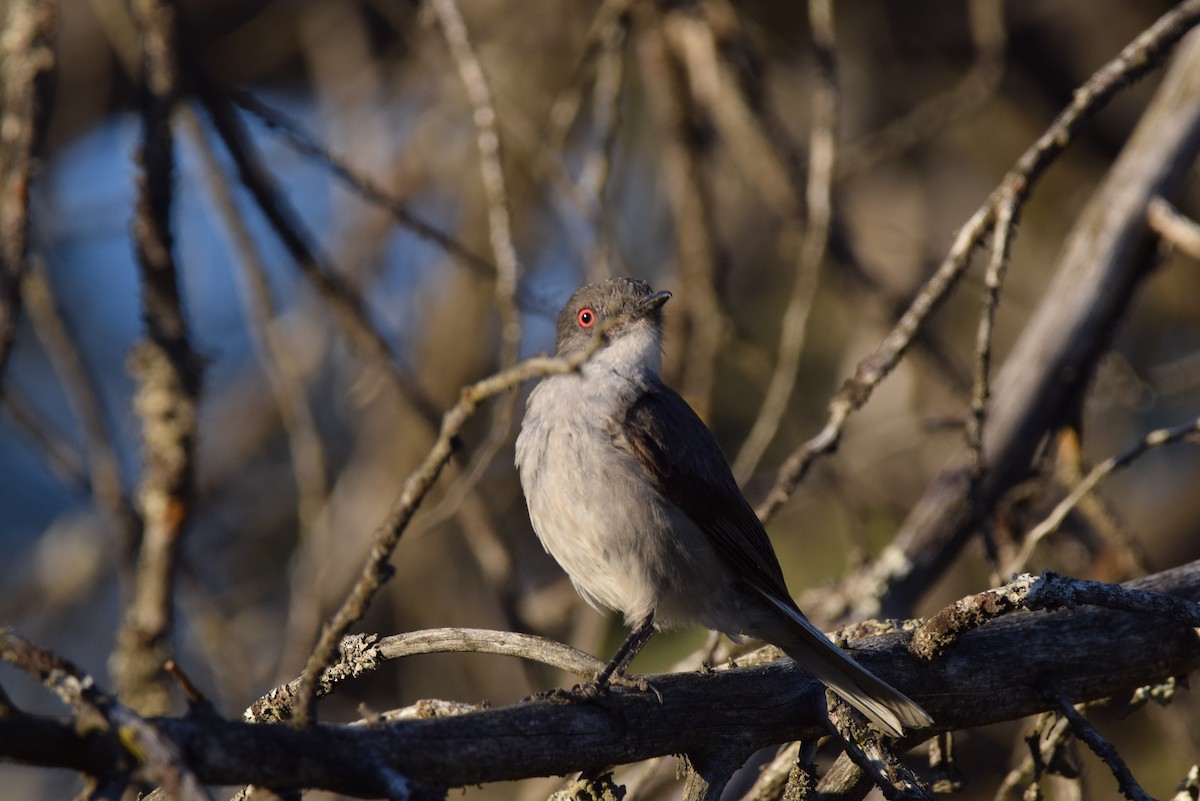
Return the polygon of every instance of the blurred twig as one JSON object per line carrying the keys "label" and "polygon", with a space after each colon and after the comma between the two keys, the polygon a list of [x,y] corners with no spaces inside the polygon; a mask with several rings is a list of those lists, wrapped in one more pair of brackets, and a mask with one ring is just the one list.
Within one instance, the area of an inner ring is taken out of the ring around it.
{"label": "blurred twig", "polygon": [[802,743],[797,741],[784,746],[771,761],[764,765],[753,785],[742,797],[742,801],[773,801],[782,797],[787,783],[800,758]]}
{"label": "blurred twig", "polygon": [[4,374],[16,335],[21,306],[20,285],[26,268],[29,228],[29,191],[35,168],[35,157],[47,117],[51,80],[57,65],[55,49],[57,42],[57,3],[52,0],[10,0],[0,10],[0,109],[4,118],[0,130],[0,379]]}
{"label": "blurred twig", "polygon": [[367,365],[380,368],[399,395],[407,401],[430,427],[436,426],[437,409],[398,362],[390,344],[371,321],[362,298],[348,280],[328,267],[308,240],[308,235],[298,216],[264,165],[244,124],[227,96],[207,75],[193,57],[188,59],[189,76],[196,85],[199,98],[236,166],[241,180],[301,271],[331,310],[333,320]]}
{"label": "blurred twig", "polygon": [[[723,259],[718,233],[713,182],[713,135],[710,111],[702,100],[715,96],[714,82],[718,68],[711,30],[696,3],[685,3],[677,7],[663,6],[650,16],[645,7],[636,9],[647,21],[640,35],[642,71],[653,106],[661,110],[659,122],[665,132],[662,165],[674,218],[674,232],[680,296],[686,317],[682,364],[681,393],[702,418],[707,418],[714,378],[714,363],[721,340],[723,315],[716,293],[717,270]],[[699,93],[696,86],[707,84],[707,88]]]}
{"label": "blurred twig", "polygon": [[252,235],[243,221],[232,192],[198,118],[190,108],[182,108],[179,114],[200,156],[208,189],[239,258],[239,296],[250,327],[250,336],[274,398],[292,452],[290,461],[297,492],[298,539],[294,552],[286,630],[281,651],[280,665],[292,665],[307,652],[308,639],[319,625],[321,571],[328,542],[325,509],[329,484],[326,453],[306,393],[304,380],[279,323],[265,265]]}
{"label": "blurred twig", "polygon": [[455,0],[432,0],[431,5],[438,19],[454,62],[470,102],[476,134],[483,188],[487,203],[489,239],[496,264],[496,300],[501,320],[501,341],[500,364],[503,369],[511,366],[516,360],[522,332],[520,314],[515,299],[521,268],[512,237],[508,196],[503,169],[501,143],[497,122],[497,114],[491,90]]}
{"label": "blurred twig", "polygon": [[964,434],[969,455],[970,483],[968,498],[973,507],[973,513],[980,522],[980,529],[993,583],[998,583],[1000,579],[999,558],[983,491],[983,482],[987,468],[984,450],[983,435],[990,392],[990,375],[994,325],[1018,214],[1019,197],[1016,189],[1009,189],[997,203],[991,257],[985,275],[985,296],[976,334],[974,371],[969,414],[967,418]]}
{"label": "blurred twig", "polygon": [[835,173],[836,141],[840,103],[837,70],[836,37],[832,3],[827,0],[809,0],[807,7],[813,42],[818,79],[812,91],[812,126],[809,142],[808,180],[805,197],[806,221],[800,241],[792,292],[781,323],[777,363],[760,410],[733,463],[733,472],[739,482],[744,483],[754,472],[778,429],[795,387],[808,319],[815,297],[820,270],[826,254],[833,211],[832,185]]}
{"label": "blurred twig", "polygon": [[[455,0],[435,0],[433,6],[471,105],[480,163],[482,181],[488,209],[489,239],[496,267],[495,298],[501,325],[499,360],[500,369],[511,367],[518,359],[523,327],[516,295],[522,271],[513,240],[497,115],[492,93]],[[433,520],[439,522],[450,514],[458,512],[499,451],[509,441],[516,399],[515,393],[509,393],[493,406],[491,424],[487,435],[449,493],[435,511]],[[480,545],[491,552],[504,547],[495,537],[488,537]],[[474,527],[475,531],[486,531],[490,529]]]}
{"label": "blurred twig", "polygon": [[1023,571],[1034,550],[1043,539],[1057,531],[1070,513],[1099,483],[1115,472],[1126,467],[1148,451],[1158,447],[1183,441],[1195,441],[1200,435],[1200,417],[1186,423],[1170,428],[1158,429],[1147,434],[1139,441],[1121,453],[1111,457],[1096,465],[1055,508],[1046,518],[1026,535],[1020,553],[1004,568],[1007,573]]}
{"label": "blurred twig", "polygon": [[621,120],[621,103],[625,77],[626,46],[629,32],[628,0],[618,0],[618,12],[612,20],[600,26],[601,50],[597,58],[595,80],[592,93],[591,122],[595,132],[585,153],[578,180],[580,190],[591,200],[594,211],[593,228],[598,232],[592,254],[587,260],[587,276],[589,281],[597,281],[612,275],[614,265],[619,259],[614,247],[612,232],[613,224],[607,190],[611,173],[613,155]]}
{"label": "blurred twig", "polygon": [[98,506],[107,510],[123,523],[129,535],[129,544],[136,541],[140,523],[124,490],[115,446],[105,421],[98,390],[70,331],[57,306],[44,266],[35,260],[23,279],[22,294],[36,333],[41,340],[63,386],[69,404],[83,431],[90,490]]}
{"label": "blurred twig", "polygon": [[[585,256],[585,273],[589,282],[610,276],[620,264],[620,254],[616,251],[607,194],[614,148],[620,128],[621,101],[625,82],[626,45],[630,34],[632,0],[605,0],[598,8],[582,46],[579,60],[566,87],[551,104],[545,138],[548,151],[561,152],[565,150],[569,134],[583,106],[586,86],[591,83],[591,135],[586,144],[578,177],[572,180],[556,159],[538,159],[537,163],[563,190],[563,195],[574,202],[590,221],[593,238]],[[574,226],[567,226],[568,232],[574,234]]]}
{"label": "blurred twig", "polygon": [[286,142],[297,152],[326,166],[332,174],[368,201],[386,210],[401,224],[420,237],[436,244],[467,267],[485,274],[494,273],[495,265],[472,251],[452,236],[410,210],[406,204],[369,176],[356,170],[341,156],[303,129],[302,125],[279,110],[272,107],[248,91],[235,88],[229,90],[230,100],[259,119],[269,128],[282,134]]}
{"label": "blurred twig", "polygon": [[84,493],[91,492],[87,461],[68,437],[32,398],[11,380],[0,397],[0,407],[7,411],[18,428],[25,431],[36,446],[37,451],[51,472],[64,485]]}
{"label": "blurred twig", "polygon": [[135,498],[143,521],[143,534],[132,591],[113,656],[113,674],[125,703],[149,715],[164,712],[168,703],[168,685],[161,669],[170,649],[175,566],[181,533],[189,518],[194,497],[194,461],[201,377],[200,360],[189,343],[174,260],[171,220],[174,150],[171,117],[179,89],[176,9],[170,1],[136,0],[130,8],[142,34],[144,67],[143,134],[140,156],[139,198],[132,228],[139,270],[146,337],[137,344],[130,358],[130,368],[139,386],[134,404],[143,424],[143,469]]}
{"label": "blurred twig", "polygon": [[1150,225],[1162,238],[1194,259],[1200,260],[1200,224],[1183,215],[1167,200],[1157,196],[1148,206],[1148,220]]}
{"label": "blurred twig", "polygon": [[996,91],[1004,72],[1004,61],[1007,39],[1002,0],[971,0],[966,5],[969,18],[969,31],[976,50],[976,57],[970,69],[954,88],[923,103],[879,130],[870,133],[844,147],[837,170],[841,176],[865,172],[884,160],[895,157],[978,110]]}

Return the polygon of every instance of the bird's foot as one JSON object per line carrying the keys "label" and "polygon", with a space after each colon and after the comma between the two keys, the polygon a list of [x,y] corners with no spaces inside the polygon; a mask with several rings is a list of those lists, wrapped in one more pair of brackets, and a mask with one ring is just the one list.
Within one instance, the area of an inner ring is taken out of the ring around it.
{"label": "bird's foot", "polygon": [[589,682],[580,683],[569,689],[558,688],[530,696],[534,700],[546,700],[563,703],[595,701],[607,695],[614,686],[632,689],[641,692],[652,692],[662,704],[663,698],[662,693],[642,676],[631,677],[621,673],[613,673],[606,677],[601,675]]}
{"label": "bird's foot", "polygon": [[622,673],[618,673],[613,675],[610,680],[611,684],[636,690],[643,693],[650,692],[654,694],[661,704],[664,700],[661,692],[643,676],[628,676]]}

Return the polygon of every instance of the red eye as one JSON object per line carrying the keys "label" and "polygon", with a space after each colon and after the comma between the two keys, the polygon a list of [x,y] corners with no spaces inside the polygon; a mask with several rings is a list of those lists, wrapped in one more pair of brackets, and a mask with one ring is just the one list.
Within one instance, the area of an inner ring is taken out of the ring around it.
{"label": "red eye", "polygon": [[591,308],[586,307],[578,311],[577,318],[578,323],[581,328],[589,328],[593,326],[595,322],[595,314]]}

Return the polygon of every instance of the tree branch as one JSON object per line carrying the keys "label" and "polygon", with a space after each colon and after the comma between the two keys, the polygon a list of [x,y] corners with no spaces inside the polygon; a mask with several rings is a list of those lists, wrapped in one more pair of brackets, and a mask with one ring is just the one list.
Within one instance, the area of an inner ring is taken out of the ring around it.
{"label": "tree branch", "polygon": [[[787,659],[765,665],[650,677],[662,696],[618,688],[590,703],[531,701],[445,717],[349,725],[323,724],[302,728],[187,718],[148,721],[173,741],[199,780],[207,784],[257,784],[273,788],[321,788],[356,796],[385,796],[389,788],[375,770],[380,764],[408,778],[414,788],[435,788],[590,770],[672,754],[703,754],[717,742],[731,749],[750,749],[824,734],[824,688]],[[934,716],[936,726],[915,736],[1020,718],[1053,707],[1043,692],[1047,682],[1079,702],[1122,695],[1135,687],[1200,668],[1200,640],[1192,626],[1134,613],[1089,607],[1052,613],[1017,612],[962,635],[955,649],[925,665],[907,651],[908,633],[895,632],[857,642],[849,649],[860,663],[916,700]],[[36,728],[0,717],[0,746],[26,738],[16,751],[2,752],[28,762],[94,770],[96,747],[66,729]],[[1125,588],[1200,599],[1199,561],[1126,584]]]}
{"label": "tree branch", "polygon": [[4,117],[0,132],[0,377],[4,374],[16,335],[20,308],[20,283],[26,268],[29,233],[29,190],[35,171],[35,156],[47,118],[49,87],[57,62],[55,48],[57,37],[57,3],[34,0],[15,0],[6,4],[0,14],[0,102]]}

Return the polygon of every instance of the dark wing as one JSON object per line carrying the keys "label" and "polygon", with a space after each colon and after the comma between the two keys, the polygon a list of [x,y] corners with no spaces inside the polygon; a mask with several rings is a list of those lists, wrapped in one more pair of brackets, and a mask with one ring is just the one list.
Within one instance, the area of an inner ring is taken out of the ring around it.
{"label": "dark wing", "polygon": [[615,433],[614,440],[637,458],[656,482],[661,493],[683,511],[707,536],[717,551],[751,587],[792,603],[780,566],[765,530],[738,487],[727,462],[714,436],[686,402],[665,384],[659,384],[640,396],[628,409],[623,428]]}

